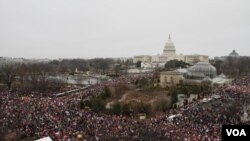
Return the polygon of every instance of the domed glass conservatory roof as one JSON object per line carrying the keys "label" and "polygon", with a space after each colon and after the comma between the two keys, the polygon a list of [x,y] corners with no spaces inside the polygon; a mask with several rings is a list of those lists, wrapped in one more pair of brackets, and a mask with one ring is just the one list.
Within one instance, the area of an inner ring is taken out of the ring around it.
{"label": "domed glass conservatory roof", "polygon": [[209,76],[211,78],[215,77],[216,75],[216,68],[209,63],[205,62],[200,62],[198,63],[197,63],[189,68],[188,69],[189,73],[190,71],[190,75],[194,76],[198,76],[202,77]]}

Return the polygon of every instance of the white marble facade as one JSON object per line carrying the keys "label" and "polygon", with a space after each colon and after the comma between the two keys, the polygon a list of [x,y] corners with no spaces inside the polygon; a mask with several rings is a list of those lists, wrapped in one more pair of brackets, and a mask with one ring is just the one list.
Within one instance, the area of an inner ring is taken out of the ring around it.
{"label": "white marble facade", "polygon": [[204,55],[190,55],[176,54],[176,51],[175,46],[171,39],[170,35],[169,34],[169,38],[164,47],[163,52],[164,53],[152,56],[146,55],[134,56],[133,58],[133,62],[136,63],[138,61],[140,61],[144,63],[150,63],[155,64],[151,66],[163,66],[159,64],[164,64],[169,61],[172,60],[181,60],[188,63],[193,64],[194,60],[193,58],[195,58],[195,61],[202,62],[208,62],[208,56]]}

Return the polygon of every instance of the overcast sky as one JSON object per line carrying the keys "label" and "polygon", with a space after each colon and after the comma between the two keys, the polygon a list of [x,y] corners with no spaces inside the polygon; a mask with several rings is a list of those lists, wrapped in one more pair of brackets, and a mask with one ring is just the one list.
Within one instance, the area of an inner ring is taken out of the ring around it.
{"label": "overcast sky", "polygon": [[178,53],[189,54],[205,54],[211,57],[227,55],[234,49],[241,55],[250,55],[250,0],[0,0],[0,56],[34,58],[83,58],[106,57],[131,57],[135,55],[152,55],[161,54],[170,33]]}

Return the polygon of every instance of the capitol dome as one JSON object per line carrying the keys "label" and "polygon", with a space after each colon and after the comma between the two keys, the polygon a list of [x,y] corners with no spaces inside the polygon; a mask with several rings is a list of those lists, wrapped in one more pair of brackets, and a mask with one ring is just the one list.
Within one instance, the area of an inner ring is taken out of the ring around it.
{"label": "capitol dome", "polygon": [[165,47],[166,48],[170,47],[174,47],[174,43],[172,41],[170,37],[169,36],[169,40],[166,42]]}
{"label": "capitol dome", "polygon": [[231,57],[238,57],[240,55],[234,50],[228,55]]}
{"label": "capitol dome", "polygon": [[188,67],[189,75],[196,77],[198,77],[203,78],[207,76],[211,78],[214,78],[216,75],[216,68],[209,63],[205,62],[201,62],[197,63],[189,68]]}
{"label": "capitol dome", "polygon": [[170,35],[169,34],[169,39],[166,43],[164,47],[163,54],[165,56],[172,56],[176,55],[176,52],[174,44],[171,39]]}

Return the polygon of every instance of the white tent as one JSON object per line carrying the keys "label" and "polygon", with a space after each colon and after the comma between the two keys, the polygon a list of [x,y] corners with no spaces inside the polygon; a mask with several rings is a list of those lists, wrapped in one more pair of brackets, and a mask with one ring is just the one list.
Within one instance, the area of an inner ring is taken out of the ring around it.
{"label": "white tent", "polygon": [[51,141],[53,140],[49,137],[45,137],[37,140],[34,141]]}

